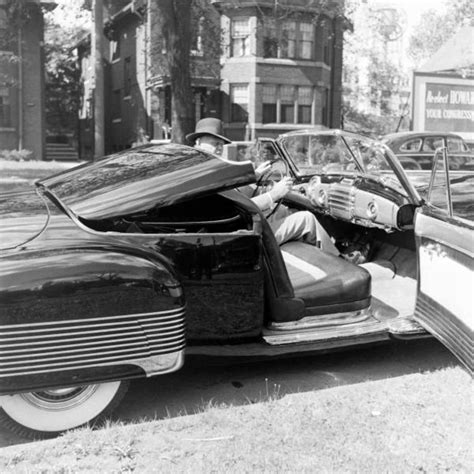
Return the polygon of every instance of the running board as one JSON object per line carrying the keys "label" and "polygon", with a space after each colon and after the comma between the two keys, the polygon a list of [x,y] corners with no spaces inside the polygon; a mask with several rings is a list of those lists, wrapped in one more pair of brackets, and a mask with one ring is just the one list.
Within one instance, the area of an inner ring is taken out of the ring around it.
{"label": "running board", "polygon": [[411,339],[415,339],[423,337],[431,337],[431,334],[426,331],[420,324],[413,319],[408,317],[399,317],[387,322],[389,332],[391,337],[395,339],[406,340]]}
{"label": "running board", "polygon": [[371,317],[363,321],[339,326],[316,327],[307,329],[293,328],[288,330],[276,329],[265,329],[263,332],[263,338],[268,344],[273,345],[303,344],[312,343],[324,343],[329,346],[342,346],[352,340],[356,343],[360,340],[366,343],[369,338],[377,341],[389,339],[388,333],[388,329],[386,324]]}

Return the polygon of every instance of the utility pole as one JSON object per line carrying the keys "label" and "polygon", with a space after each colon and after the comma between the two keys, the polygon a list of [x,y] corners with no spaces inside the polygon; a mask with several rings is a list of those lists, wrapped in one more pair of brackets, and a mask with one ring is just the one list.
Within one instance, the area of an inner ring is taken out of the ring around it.
{"label": "utility pole", "polygon": [[104,80],[103,59],[102,55],[103,49],[103,0],[93,0],[93,21],[91,35],[91,54],[94,67],[94,158],[98,158],[104,155],[105,150],[104,147]]}

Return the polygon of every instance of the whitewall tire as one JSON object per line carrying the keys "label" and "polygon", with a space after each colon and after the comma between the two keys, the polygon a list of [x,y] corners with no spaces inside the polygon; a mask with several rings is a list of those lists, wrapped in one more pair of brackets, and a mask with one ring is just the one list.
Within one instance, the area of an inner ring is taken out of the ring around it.
{"label": "whitewall tire", "polygon": [[129,384],[126,380],[66,388],[54,389],[4,396],[0,396],[0,422],[19,434],[31,438],[37,439],[53,437],[62,432],[88,424],[94,424],[110,414],[119,403],[125,394]]}

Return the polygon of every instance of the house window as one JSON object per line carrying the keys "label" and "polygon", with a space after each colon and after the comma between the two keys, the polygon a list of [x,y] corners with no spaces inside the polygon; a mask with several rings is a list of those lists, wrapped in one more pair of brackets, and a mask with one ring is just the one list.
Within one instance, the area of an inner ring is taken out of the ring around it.
{"label": "house window", "polygon": [[116,35],[112,41],[110,41],[110,49],[111,61],[115,61],[120,59],[120,36]]}
{"label": "house window", "polygon": [[196,55],[203,55],[202,46],[202,38],[204,26],[204,21],[205,21],[204,17],[200,17],[193,29],[191,40],[191,54]]}
{"label": "house window", "polygon": [[121,118],[121,89],[117,89],[113,91],[112,98],[112,109],[111,113],[113,121]]}
{"label": "house window", "polygon": [[322,96],[322,111],[321,113],[322,125],[329,126],[329,89],[325,88],[323,93]]}
{"label": "house window", "polygon": [[248,85],[233,85],[230,90],[231,108],[231,122],[247,122],[248,118],[248,104],[249,100],[248,93]]}
{"label": "house window", "polygon": [[280,123],[294,123],[294,113],[295,109],[294,92],[294,86],[280,86]]}
{"label": "house window", "polygon": [[298,123],[305,124],[311,124],[313,91],[312,87],[303,86],[298,88]]}
{"label": "house window", "polygon": [[131,67],[131,57],[126,57],[124,60],[124,70],[123,68],[124,76],[124,96],[126,97],[131,95],[132,74]]}
{"label": "house window", "polygon": [[239,19],[237,20],[233,20],[231,26],[231,55],[234,57],[246,56],[250,54],[250,36],[249,19]]}
{"label": "house window", "polygon": [[0,88],[0,127],[11,127],[11,114],[10,101],[9,92],[8,88]]}
{"label": "house window", "polygon": [[281,45],[281,52],[280,57],[285,58],[296,58],[296,46],[297,26],[296,22],[292,21],[287,21],[282,24]]}
{"label": "house window", "polygon": [[263,32],[263,57],[270,58],[278,58],[279,42],[278,37],[277,26],[275,20],[270,18],[265,20]]}
{"label": "house window", "polygon": [[323,56],[323,60],[325,64],[330,65],[332,58],[332,30],[330,20],[326,19],[324,22],[323,32],[324,44]]}
{"label": "house window", "polygon": [[298,49],[297,54],[299,58],[304,59],[313,59],[314,41],[314,27],[312,23],[306,22],[301,22],[300,25],[300,35],[298,43]]}
{"label": "house window", "polygon": [[314,58],[314,37],[315,39],[314,25],[309,22],[285,21],[277,22],[273,19],[265,20],[263,38],[263,56],[269,58],[305,59],[310,60]]}
{"label": "house window", "polygon": [[275,85],[263,85],[262,106],[262,123],[273,123],[277,122],[277,89]]}

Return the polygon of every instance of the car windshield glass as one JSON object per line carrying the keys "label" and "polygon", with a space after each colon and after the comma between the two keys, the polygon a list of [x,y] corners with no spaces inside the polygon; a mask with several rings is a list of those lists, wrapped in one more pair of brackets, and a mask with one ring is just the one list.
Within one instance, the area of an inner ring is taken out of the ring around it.
{"label": "car windshield glass", "polygon": [[338,174],[359,176],[364,175],[377,180],[383,180],[385,185],[395,189],[402,194],[406,194],[405,190],[394,173],[387,154],[387,148],[379,142],[369,139],[348,134],[343,136],[339,135],[319,133],[320,134],[296,134],[282,137],[281,144],[287,152],[297,169],[300,175],[306,175]]}
{"label": "car windshield glass", "polygon": [[[462,174],[450,171],[449,176],[449,188],[447,185],[447,177],[443,157],[441,153],[436,154],[436,167],[432,179],[432,184],[431,193],[428,194],[428,187],[422,191],[422,195],[427,199],[429,203],[437,208],[448,216],[450,214],[449,201],[451,201],[452,209],[452,216],[458,217],[472,221],[474,221],[474,175],[471,173]],[[451,168],[449,162],[447,167]]]}

